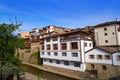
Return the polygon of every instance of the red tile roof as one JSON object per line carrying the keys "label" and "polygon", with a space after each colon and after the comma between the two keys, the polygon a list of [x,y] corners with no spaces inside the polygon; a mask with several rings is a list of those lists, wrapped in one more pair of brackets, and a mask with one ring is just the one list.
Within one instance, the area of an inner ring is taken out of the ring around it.
{"label": "red tile roof", "polygon": [[72,30],[74,31],[65,32],[57,34],[54,34],[44,38],[42,39],[53,37],[64,35],[74,33],[78,32],[83,33],[87,35],[89,35],[87,32],[79,30]]}

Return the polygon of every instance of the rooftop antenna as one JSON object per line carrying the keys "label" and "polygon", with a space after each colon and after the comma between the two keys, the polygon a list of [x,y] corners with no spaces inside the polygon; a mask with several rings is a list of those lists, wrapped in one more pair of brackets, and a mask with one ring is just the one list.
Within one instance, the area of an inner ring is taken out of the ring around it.
{"label": "rooftop antenna", "polygon": [[115,20],[117,21],[117,17]]}

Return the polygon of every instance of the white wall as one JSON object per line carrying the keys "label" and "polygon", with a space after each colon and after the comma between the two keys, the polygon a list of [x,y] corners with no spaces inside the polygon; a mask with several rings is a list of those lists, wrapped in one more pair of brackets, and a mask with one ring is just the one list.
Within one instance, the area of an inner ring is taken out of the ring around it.
{"label": "white wall", "polygon": [[[97,48],[98,49],[94,49],[86,53],[85,54],[85,62],[92,63],[97,63],[108,64],[112,64],[112,54],[104,51]],[[102,56],[106,55],[110,55],[111,57],[111,59],[109,60],[104,59],[104,56],[103,59],[97,59],[97,55],[104,55]],[[90,60],[89,55],[95,55],[95,58],[93,59],[91,59]]]}
{"label": "white wall", "polygon": [[84,71],[83,66],[83,64],[80,64],[80,67],[74,67],[74,63],[73,62],[69,62],[69,65],[64,65],[64,61],[60,61],[60,64],[56,64],[56,60],[53,60],[53,62],[51,64],[47,58],[47,61],[44,61],[43,59],[43,64],[57,67],[70,69],[73,70],[80,71]]}
{"label": "white wall", "polygon": [[113,65],[120,66],[120,60],[117,60],[117,56],[120,55],[120,52],[116,52],[118,53],[113,53]]}

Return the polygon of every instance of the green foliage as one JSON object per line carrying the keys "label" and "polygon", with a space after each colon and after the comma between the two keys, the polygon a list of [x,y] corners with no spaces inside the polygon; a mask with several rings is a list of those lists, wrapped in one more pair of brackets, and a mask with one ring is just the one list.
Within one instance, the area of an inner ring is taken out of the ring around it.
{"label": "green foliage", "polygon": [[0,69],[3,69],[3,71],[7,76],[7,73],[10,74],[12,73],[9,73],[13,71],[11,70],[15,67],[17,67],[17,69],[20,67],[22,62],[21,63],[21,59],[20,61],[16,56],[15,58],[15,53],[17,49],[24,47],[24,43],[23,39],[19,38],[15,35],[15,31],[19,29],[19,27],[21,24],[22,23],[17,24],[17,21],[15,25],[14,23],[8,24],[4,23],[0,24],[0,62],[5,62],[5,63],[3,66],[2,63],[0,63],[1,67]]}

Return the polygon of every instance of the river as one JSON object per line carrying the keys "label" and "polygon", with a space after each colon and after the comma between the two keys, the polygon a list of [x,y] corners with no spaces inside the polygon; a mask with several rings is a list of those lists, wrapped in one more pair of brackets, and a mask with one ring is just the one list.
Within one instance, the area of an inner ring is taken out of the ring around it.
{"label": "river", "polygon": [[25,80],[76,80],[74,79],[73,79],[66,77],[56,74],[55,74],[41,70],[35,68],[27,65],[23,65],[25,68]]}

